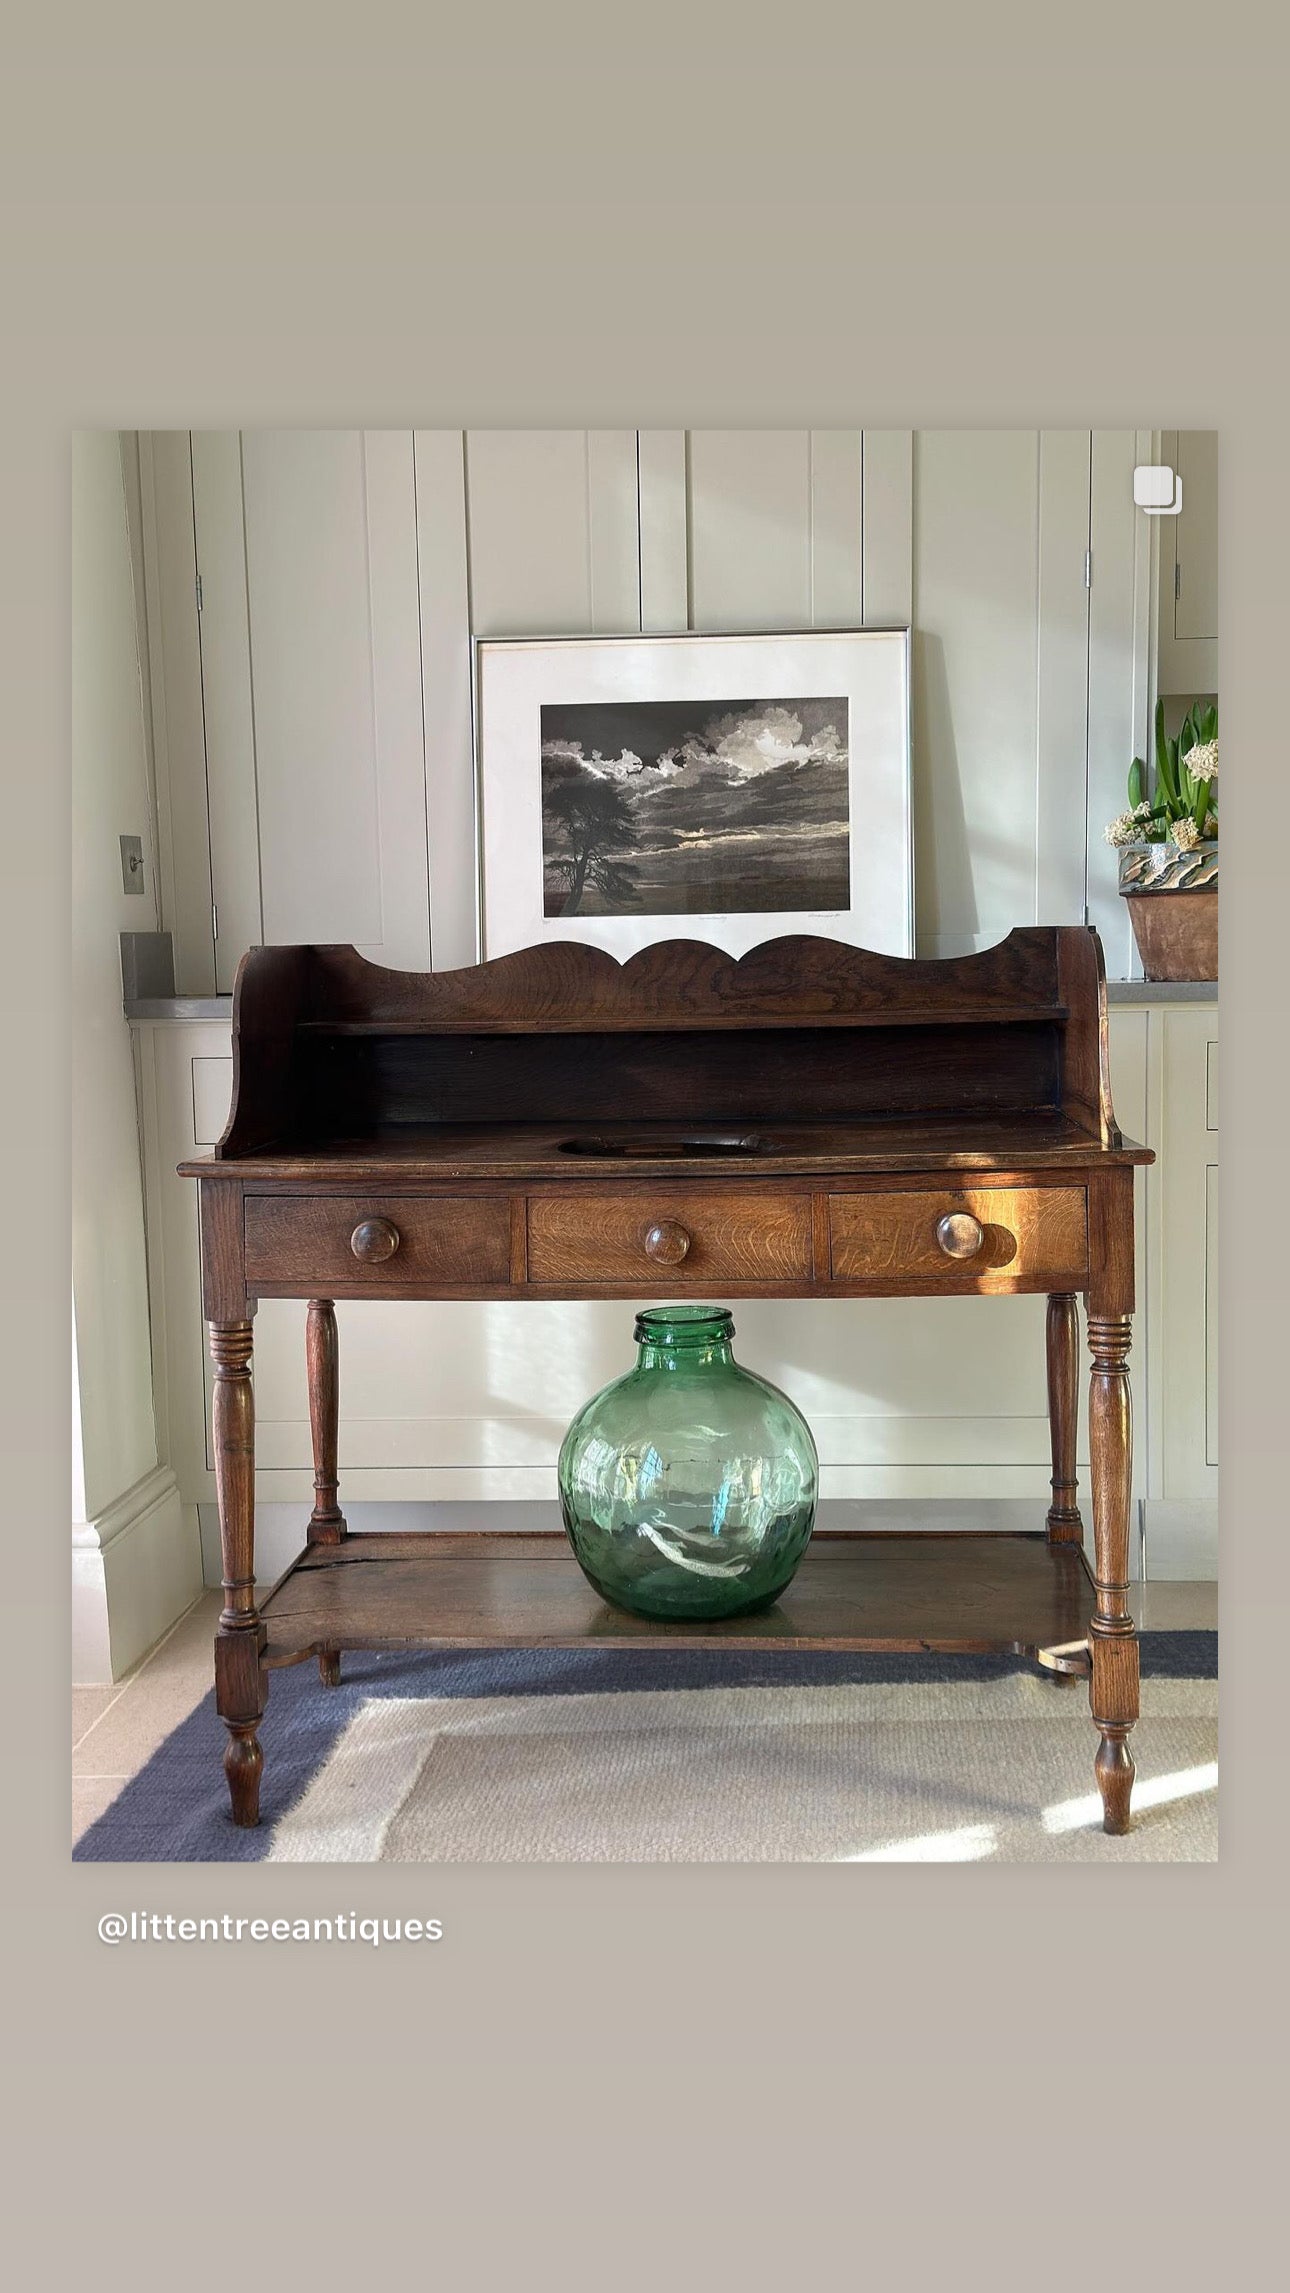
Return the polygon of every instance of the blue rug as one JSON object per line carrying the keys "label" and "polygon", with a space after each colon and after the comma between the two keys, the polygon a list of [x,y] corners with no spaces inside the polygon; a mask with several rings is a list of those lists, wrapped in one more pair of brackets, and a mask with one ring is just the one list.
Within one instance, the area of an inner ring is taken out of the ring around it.
{"label": "blue rug", "polygon": [[[612,1696],[692,1690],[769,1689],[950,1685],[981,1688],[1036,1676],[1037,1667],[1025,1657],[686,1650],[662,1652],[538,1650],[461,1654],[345,1654],[341,1687],[324,1689],[312,1662],[274,1672],[261,1737],[265,1753],[260,1826],[244,1831],[232,1825],[220,1759],[226,1735],[209,1696],[171,1735],[73,1849],[74,1860],[95,1862],[257,1862],[271,1855],[275,1825],[296,1805],[360,1713],[379,1699],[505,1699]],[[1147,1632],[1140,1639],[1144,1680],[1204,1681],[1217,1679],[1216,1632]],[[1086,1689],[1043,1682],[1052,1717],[1081,1719],[1080,1760],[1089,1744]]]}

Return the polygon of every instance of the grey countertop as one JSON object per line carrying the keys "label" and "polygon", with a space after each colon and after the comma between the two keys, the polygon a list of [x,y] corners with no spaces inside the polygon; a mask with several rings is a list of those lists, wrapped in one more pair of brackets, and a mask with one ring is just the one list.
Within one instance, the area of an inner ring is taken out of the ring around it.
{"label": "grey countertop", "polygon": [[217,1021],[231,1022],[232,995],[218,996],[178,996],[125,999],[123,1007],[126,1018],[132,1022],[208,1022]]}
{"label": "grey countertop", "polygon": [[1216,1004],[1218,997],[1217,982],[1154,982],[1142,980],[1107,980],[1108,1004]]}
{"label": "grey countertop", "polygon": [[[180,996],[127,999],[123,1011],[130,1022],[231,1022],[232,996]],[[1106,984],[1109,1004],[1216,1004],[1218,995],[1217,984],[1200,982],[1171,983],[1136,980],[1111,980]]]}

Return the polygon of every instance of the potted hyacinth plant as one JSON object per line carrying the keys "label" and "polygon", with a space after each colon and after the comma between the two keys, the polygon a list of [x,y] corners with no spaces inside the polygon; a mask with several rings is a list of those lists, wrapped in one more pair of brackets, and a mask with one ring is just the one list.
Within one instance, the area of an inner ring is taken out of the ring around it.
{"label": "potted hyacinth plant", "polygon": [[1165,738],[1163,700],[1158,700],[1155,715],[1155,771],[1150,789],[1145,761],[1134,758],[1128,777],[1129,806],[1105,831],[1107,841],[1119,849],[1119,890],[1128,901],[1133,930],[1148,980],[1217,980],[1218,770],[1217,707],[1193,702],[1175,739]]}

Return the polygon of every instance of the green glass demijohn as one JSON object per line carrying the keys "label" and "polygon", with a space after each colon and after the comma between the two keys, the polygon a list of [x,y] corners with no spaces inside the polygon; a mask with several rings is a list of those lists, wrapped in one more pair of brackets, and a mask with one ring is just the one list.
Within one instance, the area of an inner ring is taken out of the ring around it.
{"label": "green glass demijohn", "polygon": [[642,1311],[636,1318],[637,1365],[586,1404],[569,1428],[560,1452],[558,1475],[564,1523],[576,1558],[593,1587],[611,1604],[646,1617],[667,1619],[736,1617],[768,1607],[789,1585],[810,1539],[817,1501],[818,1459],[810,1428],[787,1395],[734,1361],[732,1316],[725,1308],[685,1304]]}

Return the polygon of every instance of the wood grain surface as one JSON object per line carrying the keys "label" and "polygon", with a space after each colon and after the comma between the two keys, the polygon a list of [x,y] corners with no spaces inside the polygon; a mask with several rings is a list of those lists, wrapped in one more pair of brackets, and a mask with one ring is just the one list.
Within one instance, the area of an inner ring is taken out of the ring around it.
{"label": "wood grain surface", "polygon": [[[622,963],[604,951],[577,942],[551,942],[458,971],[424,974],[396,971],[369,963],[348,946],[316,946],[307,951],[309,971],[300,1018],[359,1023],[426,1022],[438,1030],[519,1027],[548,1033],[589,1028],[673,1029],[697,1022],[710,1026],[802,1025],[951,1017],[958,1011],[1009,1018],[1059,1009],[1055,930],[1039,926],[1019,928],[983,953],[949,960],[895,958],[815,935],[789,935],[767,941],[737,960],[706,942],[677,939],[657,942]],[[283,950],[251,950],[239,980],[257,984]]]}
{"label": "wood grain surface", "polygon": [[269,1664],[288,1662],[322,1648],[608,1646],[657,1648],[661,1643],[870,1649],[1027,1650],[1084,1637],[1092,1608],[1091,1583],[1078,1548],[1049,1545],[1044,1535],[911,1534],[903,1537],[816,1533],[790,1588],[761,1616],[717,1622],[646,1622],[608,1606],[584,1579],[562,1535],[475,1534],[351,1535],[341,1547],[308,1549],[264,1604]]}
{"label": "wood grain surface", "polygon": [[[437,1284],[507,1284],[510,1273],[510,1208],[503,1196],[411,1200],[374,1194],[346,1196],[247,1196],[245,1218],[247,1280],[302,1281],[328,1293],[333,1282],[343,1294],[357,1286],[378,1294],[396,1284],[424,1283],[430,1295]],[[384,1219],[398,1232],[398,1246],[390,1256],[368,1261],[356,1256],[351,1243],[355,1230]]]}
{"label": "wood grain surface", "polygon": [[[1004,1292],[1084,1287],[1087,1264],[1087,1227],[1084,1189],[1055,1187],[1024,1189],[986,1188],[921,1192],[895,1191],[830,1196],[831,1271],[837,1281],[860,1281],[881,1276],[890,1282],[908,1281],[912,1288]],[[936,1238],[940,1219],[964,1212],[978,1219],[984,1231],[981,1250],[971,1258],[957,1259],[946,1254]]]}
{"label": "wood grain surface", "polygon": [[[666,1268],[669,1286],[684,1291],[724,1281],[807,1281],[812,1273],[812,1214],[809,1194],[669,1188],[661,1184],[635,1192],[572,1199],[559,1193],[531,1199],[528,1206],[528,1269],[531,1282],[615,1283],[656,1281],[661,1263]],[[653,1234],[685,1236],[685,1249],[674,1248],[663,1258],[649,1246]]]}

